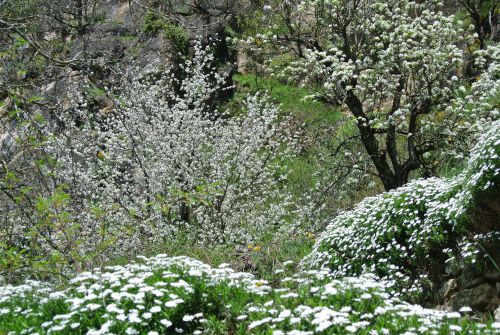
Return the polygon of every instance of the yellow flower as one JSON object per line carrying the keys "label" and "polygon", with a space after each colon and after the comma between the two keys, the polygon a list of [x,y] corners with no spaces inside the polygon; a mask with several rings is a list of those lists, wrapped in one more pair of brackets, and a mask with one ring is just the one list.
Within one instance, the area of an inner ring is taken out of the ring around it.
{"label": "yellow flower", "polygon": [[254,245],[256,246],[252,249],[256,252],[260,252],[261,248],[261,246],[259,245]]}

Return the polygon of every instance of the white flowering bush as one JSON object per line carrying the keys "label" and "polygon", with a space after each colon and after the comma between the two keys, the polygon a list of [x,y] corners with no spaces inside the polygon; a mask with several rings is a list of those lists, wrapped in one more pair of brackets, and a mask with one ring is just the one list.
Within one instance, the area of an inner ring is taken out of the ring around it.
{"label": "white flowering bush", "polygon": [[387,293],[388,282],[377,282],[373,276],[351,277],[340,280],[333,279],[328,271],[313,271],[291,275],[285,263],[279,287],[273,287],[249,274],[235,272],[223,264],[216,268],[186,257],[169,258],[163,254],[124,266],[113,266],[101,271],[83,273],[74,278],[66,289],[60,290],[39,282],[28,282],[20,286],[0,286],[0,331],[9,334],[165,334],[175,333],[196,334],[225,334],[229,333],[248,334],[401,334],[492,334],[498,331],[500,324],[471,322],[467,316],[467,309],[463,309],[463,313],[432,310],[405,303],[398,298]]}
{"label": "white flowering bush", "polygon": [[336,217],[329,225],[316,243],[311,254],[303,260],[304,267],[321,268],[330,268],[335,277],[343,277],[368,272],[395,281],[403,294],[423,293],[422,287],[426,282],[425,275],[431,272],[433,265],[445,263],[450,248],[459,253],[458,239],[465,236],[470,222],[468,214],[478,200],[486,196],[495,197],[498,189],[500,169],[500,122],[495,120],[481,137],[473,150],[467,166],[462,173],[452,178],[435,178],[416,180],[394,191],[367,198],[358,204],[353,210],[344,212]]}
{"label": "white flowering bush", "polygon": [[50,157],[50,162],[39,167],[44,173],[43,183],[48,188],[34,204],[39,209],[30,220],[23,220],[24,211],[13,206],[11,225],[6,225],[0,236],[9,236],[7,243],[16,244],[16,237],[36,236],[22,247],[41,256],[59,254],[60,259],[84,269],[87,255],[98,257],[128,255],[175,239],[204,244],[223,243],[248,243],[270,231],[295,232],[288,218],[292,204],[284,185],[287,172],[285,161],[294,149],[285,128],[287,120],[279,115],[279,110],[260,95],[249,97],[239,115],[229,115],[214,106],[214,95],[221,90],[225,78],[212,67],[213,57],[209,49],[197,45],[194,56],[181,66],[182,79],[172,72],[159,69],[127,75],[123,90],[107,93],[108,98],[113,100],[112,108],[93,110],[81,87],[76,89],[66,108],[57,111],[48,122],[38,124],[33,129],[43,134],[44,141],[35,148]]}
{"label": "white flowering bush", "polygon": [[484,50],[478,50],[472,54],[476,68],[483,69],[478,77],[473,80],[470,87],[460,86],[456,93],[455,97],[450,104],[445,110],[446,114],[455,116],[455,127],[449,133],[449,139],[448,143],[444,144],[444,150],[435,153],[434,156],[438,155],[442,158],[457,162],[461,161],[470,154],[471,146],[474,142],[469,139],[476,137],[476,134],[483,132],[494,120],[498,120],[500,113],[499,107],[500,87],[500,49],[499,45],[493,45]]}

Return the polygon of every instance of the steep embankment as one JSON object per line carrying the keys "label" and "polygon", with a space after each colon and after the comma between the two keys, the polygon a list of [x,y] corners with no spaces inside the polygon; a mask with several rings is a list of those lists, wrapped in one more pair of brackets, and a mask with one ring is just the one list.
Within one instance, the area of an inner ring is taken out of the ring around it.
{"label": "steep embankment", "polygon": [[[481,137],[473,150],[470,160],[463,172],[452,178],[435,178],[415,181],[393,191],[365,199],[352,210],[339,215],[331,222],[314,247],[313,251],[303,262],[305,267],[317,269],[326,268],[331,269],[336,277],[358,275],[363,272],[376,273],[379,277],[395,281],[404,295],[430,299],[438,303],[449,302],[453,308],[459,308],[464,304],[472,304],[474,308],[483,309],[499,303],[497,288],[500,280],[500,244],[499,198],[500,170],[500,122],[496,121]],[[476,293],[472,292],[452,294],[456,291],[468,290],[481,285]]]}

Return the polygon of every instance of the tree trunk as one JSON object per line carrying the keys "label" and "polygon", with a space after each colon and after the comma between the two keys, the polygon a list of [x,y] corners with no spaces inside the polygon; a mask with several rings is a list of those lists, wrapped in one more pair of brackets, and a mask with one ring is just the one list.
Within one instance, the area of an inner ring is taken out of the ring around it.
{"label": "tree trunk", "polygon": [[183,222],[189,223],[190,221],[190,210],[189,206],[185,200],[182,200],[179,207],[179,212],[180,220]]}
{"label": "tree trunk", "polygon": [[82,35],[84,32],[84,18],[83,5],[83,0],[76,0],[75,7],[76,5],[76,18],[78,27],[77,30],[80,35]]}
{"label": "tree trunk", "polygon": [[346,103],[350,111],[357,119],[357,126],[360,133],[362,142],[376,169],[386,191],[396,188],[404,184],[402,174],[398,173],[398,179],[386,159],[386,155],[385,151],[380,151],[378,143],[374,131],[368,123],[368,120],[359,99],[350,90],[346,97]]}

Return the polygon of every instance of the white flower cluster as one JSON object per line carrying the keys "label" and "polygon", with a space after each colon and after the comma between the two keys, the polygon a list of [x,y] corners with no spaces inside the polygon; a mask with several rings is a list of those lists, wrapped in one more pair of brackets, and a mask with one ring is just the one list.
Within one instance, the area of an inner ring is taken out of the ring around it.
{"label": "white flower cluster", "polygon": [[431,252],[433,259],[438,259],[442,250],[436,249],[440,245],[457,240],[466,228],[467,220],[467,210],[473,206],[475,199],[498,183],[500,171],[500,121],[495,121],[490,126],[489,130],[482,135],[473,151],[467,167],[462,173],[452,179],[442,179],[434,178],[414,181],[393,191],[365,199],[352,210],[341,213],[329,225],[317,241],[311,254],[304,259],[303,266],[315,268],[330,268],[336,277],[361,274],[364,270],[395,281],[406,287],[400,292],[409,293],[420,291],[424,279],[411,271],[425,265]]}
{"label": "white flower cluster", "polygon": [[[308,49],[304,61],[298,61],[295,68],[298,75],[304,75],[314,81],[319,79],[321,83],[320,94],[340,104],[344,103],[346,92],[353,91],[363,102],[370,113],[370,121],[374,126],[385,127],[391,122],[404,129],[410,108],[417,106],[416,101],[441,101],[450,96],[457,85],[454,74],[460,71],[463,64],[463,51],[456,46],[456,42],[467,38],[467,34],[455,25],[452,17],[448,17],[435,9],[434,0],[421,4],[413,1],[400,0],[392,3],[377,2],[358,9],[363,12],[360,16],[354,15],[355,25],[349,25],[347,34],[359,35],[360,41],[351,41],[353,45],[347,45],[347,41],[330,36],[335,43],[329,48],[321,51]],[[402,100],[399,109],[386,118],[379,115],[388,101],[395,98],[400,93]],[[348,10],[348,3],[340,2],[334,10]]]}
{"label": "white flower cluster", "polygon": [[[0,331],[6,331],[9,335],[20,334],[145,334],[174,333],[198,334],[216,332],[212,325],[218,321],[238,328],[240,333],[281,335],[349,333],[390,334],[439,334],[443,333],[470,334],[480,332],[485,334],[493,333],[500,328],[498,323],[481,324],[477,323],[465,324],[461,314],[428,309],[405,303],[386,292],[391,283],[379,281],[372,275],[334,280],[328,271],[310,271],[283,278],[278,288],[273,288],[249,274],[236,272],[222,265],[217,269],[190,258],[159,255],[152,258],[142,258],[143,262],[111,267],[102,272],[85,272],[71,280],[70,287],[61,291],[34,282],[29,285],[0,287]],[[20,324],[15,321],[22,319]]]}

